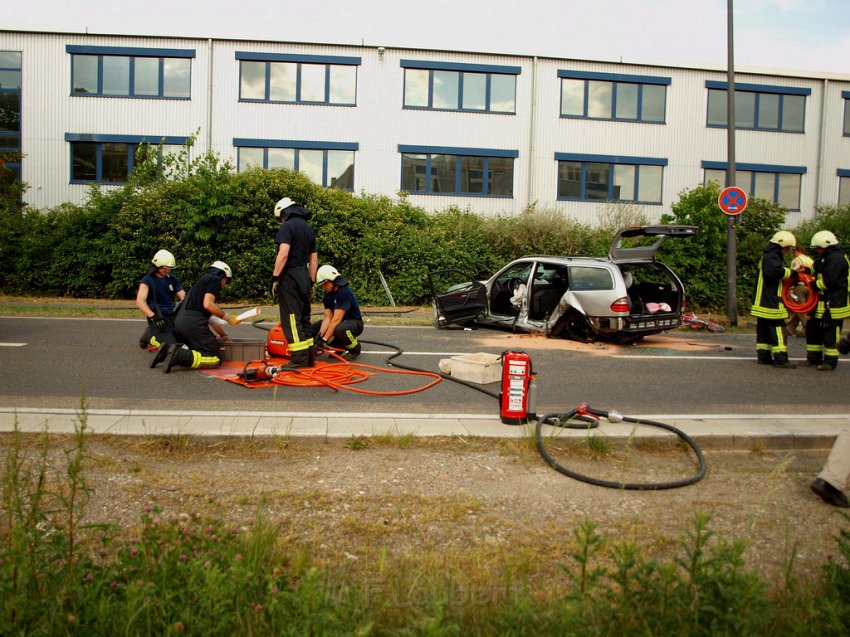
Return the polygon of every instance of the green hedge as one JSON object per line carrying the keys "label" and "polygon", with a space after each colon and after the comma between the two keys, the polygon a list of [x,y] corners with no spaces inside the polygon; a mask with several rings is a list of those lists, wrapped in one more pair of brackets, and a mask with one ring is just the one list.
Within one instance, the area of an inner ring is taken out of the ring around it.
{"label": "green hedge", "polygon": [[[176,254],[178,275],[188,286],[216,259],[226,261],[234,271],[234,283],[225,290],[224,300],[267,300],[266,289],[274,258],[277,225],[272,212],[275,201],[286,195],[309,208],[319,239],[319,262],[332,264],[347,275],[363,304],[388,304],[388,299],[379,277],[383,274],[398,304],[425,304],[429,298],[428,270],[452,268],[483,278],[511,259],[528,254],[605,255],[614,232],[622,226],[646,223],[631,205],[607,204],[595,228],[563,217],[560,213],[530,208],[518,215],[505,215],[485,219],[454,206],[434,214],[412,204],[403,193],[394,198],[364,193],[360,195],[318,187],[302,175],[286,170],[254,170],[235,174],[232,166],[210,153],[188,162],[188,148],[156,165],[156,153],[140,154],[138,170],[122,188],[92,187],[83,205],[65,204],[44,211],[4,205],[0,209],[0,293],[131,299],[152,255],[162,247]],[[667,242],[658,257],[671,265],[686,283],[690,305],[698,309],[722,309],[726,302],[726,218],[717,205],[718,188],[714,184],[684,191],[661,222],[693,224],[701,229],[695,238]],[[784,224],[786,210],[768,201],[753,199],[737,229],[737,289],[740,311],[747,309],[759,259],[766,239]],[[842,237],[850,235],[850,207],[822,209],[817,218],[795,230],[802,242],[824,226]]]}

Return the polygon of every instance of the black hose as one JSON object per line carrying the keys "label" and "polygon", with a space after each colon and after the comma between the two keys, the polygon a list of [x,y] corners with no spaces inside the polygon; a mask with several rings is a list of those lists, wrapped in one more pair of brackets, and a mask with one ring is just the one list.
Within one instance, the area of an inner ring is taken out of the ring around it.
{"label": "black hose", "polygon": [[[706,460],[695,441],[687,434],[674,426],[655,421],[638,419],[622,416],[622,421],[657,427],[674,433],[678,436],[694,451],[699,463],[699,469],[696,474],[688,478],[675,481],[655,483],[628,483],[598,479],[570,470],[559,463],[548,453],[543,442],[542,427],[554,418],[558,422],[569,423],[576,415],[586,421],[587,415],[608,418],[610,413],[583,406],[581,415],[578,408],[566,413],[545,415],[536,422],[535,438],[537,449],[550,466],[560,473],[577,480],[597,486],[627,490],[660,490],[684,487],[697,482],[706,475]],[[564,426],[556,424],[553,426]]]}
{"label": "black hose", "polygon": [[[683,487],[698,482],[706,475],[706,460],[695,441],[684,432],[673,426],[650,420],[643,420],[622,416],[623,421],[661,428],[672,432],[684,440],[687,445],[694,451],[699,463],[699,471],[692,477],[677,481],[658,483],[626,483],[603,480],[580,474],[560,465],[546,450],[543,442],[542,427],[545,423],[562,428],[587,429],[598,427],[599,423],[595,416],[607,418],[610,413],[583,406],[580,414],[578,407],[566,413],[545,415],[537,420],[535,436],[537,449],[546,462],[559,473],[580,481],[597,486],[629,490],[662,490]],[[501,395],[474,384],[440,372],[432,372],[392,361],[404,353],[401,347],[388,343],[359,339],[360,342],[396,350],[384,360],[387,365],[410,371],[436,373],[442,378],[466,386],[501,401]],[[259,325],[260,321],[255,321],[252,326],[262,329],[268,329]]]}

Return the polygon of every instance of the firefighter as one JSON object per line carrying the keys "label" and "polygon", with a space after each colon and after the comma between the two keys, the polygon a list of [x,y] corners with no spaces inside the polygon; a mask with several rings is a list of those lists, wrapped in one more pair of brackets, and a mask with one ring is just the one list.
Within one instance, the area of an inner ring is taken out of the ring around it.
{"label": "firefighter", "polygon": [[344,350],[341,356],[353,361],[360,356],[361,346],[356,337],[363,333],[364,326],[359,304],[353,291],[345,278],[332,265],[323,265],[317,270],[316,284],[321,285],[325,293],[323,299],[323,320],[313,323],[312,330],[317,351],[323,349],[325,345]]}
{"label": "firefighter", "polygon": [[175,257],[168,250],[160,249],[152,258],[148,273],[142,278],[137,292],[136,305],[147,319],[147,327],[139,341],[140,348],[158,347],[163,343],[175,344],[174,327],[175,298],[180,301],[186,296],[182,284],[170,271],[176,267]]}
{"label": "firefighter", "polygon": [[850,307],[848,296],[850,265],[845,253],[834,234],[826,229],[814,234],[811,240],[811,247],[817,254],[814,265],[815,288],[819,296],[818,303],[806,326],[806,335],[807,365],[814,366],[821,371],[830,371],[836,368],[840,351],[838,342],[844,319],[850,317]]}
{"label": "firefighter", "polygon": [[[233,326],[239,322],[235,316],[228,318],[226,312],[217,305],[221,290],[232,280],[232,272],[230,267],[222,261],[215,261],[189,290],[176,316],[175,325],[178,344],[174,346],[174,350],[164,371],[169,374],[174,366],[180,366],[196,369],[209,369],[219,367],[221,363],[219,342],[209,325],[210,316],[214,316],[226,321]],[[152,367],[165,359],[168,347],[164,345],[160,350]]]}
{"label": "firefighter", "polygon": [[274,209],[275,217],[280,225],[276,238],[277,252],[271,280],[270,294],[278,303],[282,330],[288,344],[291,359],[284,369],[296,369],[314,366],[315,352],[310,323],[312,285],[315,280],[318,266],[316,234],[308,222],[310,212],[286,196],[277,202]]}
{"label": "firefighter", "polygon": [[797,244],[794,235],[788,231],[780,230],[774,234],[764,249],[759,265],[759,274],[752,306],[750,312],[756,319],[756,346],[758,363],[781,368],[793,369],[797,366],[789,361],[785,336],[785,322],[789,316],[786,308],[781,299],[784,280],[797,275],[789,268],[784,266],[783,257]]}

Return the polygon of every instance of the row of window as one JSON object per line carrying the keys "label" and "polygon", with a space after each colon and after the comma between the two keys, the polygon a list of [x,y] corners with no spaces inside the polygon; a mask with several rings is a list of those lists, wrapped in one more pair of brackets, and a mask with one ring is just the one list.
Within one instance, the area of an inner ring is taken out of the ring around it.
{"label": "row of window", "polygon": [[[72,58],[72,95],[173,99],[191,98],[191,63],[195,50],[81,46],[69,45],[65,48]],[[253,102],[356,106],[359,57],[235,52],[240,71],[239,100]],[[400,60],[404,75],[403,108],[505,114],[516,114],[516,77],[522,72],[520,67]],[[666,94],[672,78],[562,70],[557,72],[561,87],[560,117],[663,124],[666,120]],[[806,97],[812,93],[810,89],[735,83],[735,124],[740,129],[804,133]],[[710,127],[727,126],[727,83],[706,80],[708,95],[706,124]],[[850,111],[845,100],[844,135],[850,134]],[[0,69],[0,87],[4,78]]]}
{"label": "row of window", "polygon": [[21,174],[20,152],[21,148],[20,128],[21,114],[21,63],[22,57],[20,52],[0,51],[0,150],[4,153],[3,170],[0,170],[0,179],[7,183],[20,180]]}
{"label": "row of window", "polygon": [[[504,197],[513,197],[515,150],[465,149],[398,145],[401,162],[401,190],[416,194]],[[646,204],[662,204],[663,168],[668,164],[666,159],[556,153],[558,200],[628,202]],[[356,144],[233,139],[238,151],[237,170],[286,168],[304,174],[313,181],[326,187],[353,191]],[[132,171],[136,151],[141,143],[163,144],[166,152],[175,152],[186,138],[172,137],[148,140],[142,137],[77,135],[66,134],[71,149],[72,183],[122,183]],[[802,175],[806,173],[805,167],[782,167],[766,165],[737,164],[736,184],[753,196],[775,202],[791,210],[799,210]],[[725,184],[725,163],[703,161],[704,183],[714,181],[721,185]],[[850,171],[838,171],[840,189],[839,204],[850,202]]]}

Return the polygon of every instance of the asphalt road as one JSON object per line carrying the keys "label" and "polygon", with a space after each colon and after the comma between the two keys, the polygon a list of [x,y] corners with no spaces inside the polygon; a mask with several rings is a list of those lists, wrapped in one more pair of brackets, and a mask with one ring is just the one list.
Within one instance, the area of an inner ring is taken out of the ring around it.
{"label": "asphalt road", "polygon": [[[836,371],[826,373],[803,367],[793,370],[774,369],[755,364],[754,337],[749,334],[707,334],[680,330],[633,347],[580,346],[486,329],[437,331],[429,327],[368,327],[363,335],[364,353],[358,362],[381,366],[394,350],[374,343],[392,344],[405,350],[395,362],[436,372],[439,360],[456,354],[478,352],[500,353],[507,349],[521,349],[531,354],[539,385],[538,414],[565,411],[580,403],[634,415],[767,414],[836,415],[850,413],[850,361],[842,361]],[[114,409],[236,410],[359,413],[485,414],[498,413],[496,398],[447,380],[424,392],[388,397],[319,388],[248,389],[208,375],[181,369],[168,374],[148,368],[152,355],[136,345],[144,323],[134,320],[0,317],[0,407],[78,408],[83,395],[89,408]],[[412,389],[428,382],[420,377],[379,373],[356,387],[376,391]],[[247,324],[228,329],[234,337],[263,339],[267,333]],[[805,357],[804,339],[794,338],[789,344],[792,360]],[[481,387],[498,394],[498,382]]]}

